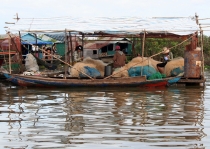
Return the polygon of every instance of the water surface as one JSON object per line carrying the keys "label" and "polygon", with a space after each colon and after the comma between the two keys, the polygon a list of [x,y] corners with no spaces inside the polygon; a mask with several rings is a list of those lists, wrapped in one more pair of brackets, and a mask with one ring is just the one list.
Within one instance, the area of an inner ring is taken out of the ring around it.
{"label": "water surface", "polygon": [[22,149],[41,148],[83,148],[87,149],[98,148],[102,149],[113,148],[125,149],[154,148],[210,148],[210,110],[210,73],[206,72],[207,83],[205,87],[174,86],[167,88],[144,89],[140,88],[100,88],[52,89],[16,87],[3,81],[0,84],[0,148],[24,148]]}

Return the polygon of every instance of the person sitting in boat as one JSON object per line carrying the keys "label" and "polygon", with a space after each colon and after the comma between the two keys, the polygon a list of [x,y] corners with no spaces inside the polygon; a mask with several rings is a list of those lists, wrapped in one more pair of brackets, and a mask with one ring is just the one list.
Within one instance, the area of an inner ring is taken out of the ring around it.
{"label": "person sitting in boat", "polygon": [[117,45],[115,48],[115,53],[113,59],[113,63],[114,61],[113,66],[115,68],[119,68],[124,66],[126,61],[126,57],[124,53],[120,50],[120,46]]}
{"label": "person sitting in boat", "polygon": [[47,62],[51,62],[51,61],[53,57],[50,55],[52,54],[51,51],[51,47],[47,47],[45,51],[45,58]]}
{"label": "person sitting in boat", "polygon": [[79,62],[83,60],[82,53],[83,47],[80,45],[76,47],[74,53],[74,60],[75,62]]}
{"label": "person sitting in boat", "polygon": [[158,63],[157,66],[158,69],[160,73],[164,73],[164,68],[168,61],[169,61],[173,59],[173,55],[171,51],[170,53],[170,50],[166,47],[164,47],[163,50],[162,54],[163,52],[163,62],[162,63]]}

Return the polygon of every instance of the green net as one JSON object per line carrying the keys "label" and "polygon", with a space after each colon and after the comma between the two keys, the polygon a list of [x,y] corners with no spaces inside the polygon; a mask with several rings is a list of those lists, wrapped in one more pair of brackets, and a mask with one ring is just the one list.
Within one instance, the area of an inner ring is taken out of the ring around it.
{"label": "green net", "polygon": [[161,72],[155,72],[157,73],[153,73],[149,78],[148,76],[148,80],[161,79],[166,77],[166,75],[164,74],[159,73]]}

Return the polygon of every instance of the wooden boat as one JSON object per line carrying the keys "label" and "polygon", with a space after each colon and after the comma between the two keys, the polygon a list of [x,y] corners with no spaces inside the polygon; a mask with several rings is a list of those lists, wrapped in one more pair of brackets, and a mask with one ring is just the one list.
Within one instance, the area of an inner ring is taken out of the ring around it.
{"label": "wooden boat", "polygon": [[[72,23],[67,25],[61,21],[58,27],[52,26],[49,19],[49,23],[44,22],[40,24],[40,18],[23,19],[17,20],[16,24],[9,27],[10,31],[21,31],[34,33],[43,33],[50,32],[48,33],[63,32],[63,41],[62,45],[58,44],[57,51],[59,48],[65,57],[64,61],[60,60],[65,66],[65,72],[67,72],[67,68],[72,66],[75,63],[73,55],[77,45],[85,47],[82,53],[82,56],[94,56],[91,58],[100,58],[97,51],[106,52],[110,52],[112,53],[116,46],[119,46],[125,51],[131,47],[120,40],[112,40],[113,45],[111,47],[107,41],[111,39],[111,37],[126,38],[130,39],[132,44],[132,55],[129,59],[140,52],[142,57],[148,57],[152,58],[158,56],[163,52],[159,47],[165,45],[165,41],[160,45],[152,44],[145,49],[146,41],[153,44],[153,39],[168,39],[169,42],[173,40],[176,41],[174,46],[168,49],[176,51],[174,50],[184,49],[184,60],[188,63],[184,63],[185,73],[183,77],[186,81],[188,81],[193,78],[205,83],[204,74],[204,66],[203,43],[199,44],[198,33],[201,33],[200,38],[204,35],[198,24],[198,16],[193,17],[167,17],[169,18],[162,17],[145,18],[138,17],[128,18],[124,17],[116,18],[103,17],[99,18],[87,18],[76,18],[68,17],[68,21],[67,21],[65,17],[65,21]],[[98,87],[109,86],[141,86],[139,87],[166,86],[175,83],[181,78],[177,77],[152,80],[148,80],[143,76],[132,78],[114,78],[110,77],[109,79],[104,78],[98,79],[83,79],[73,78],[63,79],[38,76],[24,76],[20,75],[4,74],[9,80],[17,85],[26,86],[61,87],[87,87],[94,86]],[[105,42],[98,42],[92,47],[87,46],[88,42],[95,42],[93,37],[99,39],[103,37],[109,37],[110,39],[103,41]],[[80,37],[81,40],[73,40],[73,37]],[[53,34],[56,36],[60,38],[60,34]],[[30,43],[26,42],[33,47],[34,43]],[[200,44],[200,50],[196,50]],[[116,23],[112,23],[114,19]],[[41,48],[40,50],[45,53]],[[84,39],[88,39],[85,42]],[[152,40],[145,40],[147,39],[152,39]],[[154,52],[159,52],[155,54]]]}
{"label": "wooden boat", "polygon": [[160,79],[151,80],[147,80],[145,76],[134,77],[118,78],[110,78],[106,79],[102,78],[96,79],[92,79],[86,78],[82,79],[74,78],[69,78],[71,77],[64,79],[63,77],[57,78],[53,78],[41,76],[16,74],[12,74],[4,73],[4,74],[8,81],[9,81],[18,86],[39,87],[115,87],[144,87],[166,87],[171,85],[179,81],[181,77],[172,77]]}

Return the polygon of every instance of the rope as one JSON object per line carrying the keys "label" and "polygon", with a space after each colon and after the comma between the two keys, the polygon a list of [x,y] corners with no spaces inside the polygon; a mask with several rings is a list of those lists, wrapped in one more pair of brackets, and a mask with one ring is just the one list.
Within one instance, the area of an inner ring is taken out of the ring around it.
{"label": "rope", "polygon": [[[144,60],[143,59],[140,63],[136,63],[130,67],[130,68],[135,66],[147,60],[148,60],[153,57],[163,53],[165,51],[162,51],[149,57]],[[175,48],[176,47],[191,39],[194,35],[191,36],[187,39],[176,45],[172,47],[168,48],[169,49]],[[103,79],[107,79],[113,76],[114,75],[115,75],[125,70],[128,70],[126,69],[122,69],[122,70],[105,78]]]}

